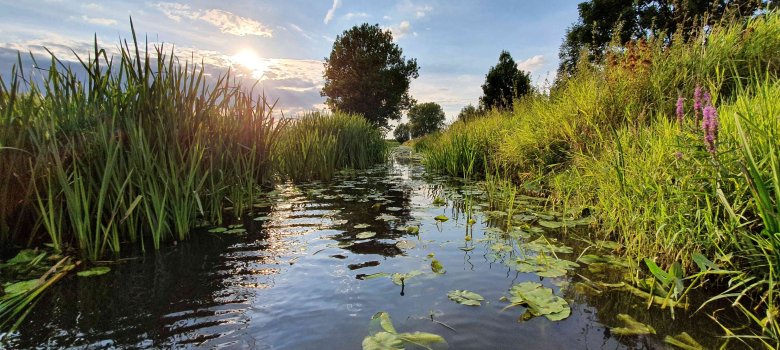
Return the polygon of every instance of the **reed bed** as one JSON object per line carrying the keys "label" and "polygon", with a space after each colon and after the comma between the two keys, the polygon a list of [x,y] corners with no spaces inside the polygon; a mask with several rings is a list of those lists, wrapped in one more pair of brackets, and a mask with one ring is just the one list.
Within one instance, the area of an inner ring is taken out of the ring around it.
{"label": "reed bed", "polygon": [[591,208],[600,224],[591,238],[615,240],[625,248],[623,252],[634,259],[651,258],[664,268],[679,263],[690,272],[697,270],[692,257],[702,252],[731,273],[709,280],[723,292],[712,294],[712,300],[729,299],[759,330],[736,333],[725,328],[726,335],[761,341],[770,349],[780,345],[780,330],[776,318],[779,300],[776,269],[780,260],[778,246],[780,202],[780,116],[780,56],[780,13],[771,10],[744,21],[723,23],[691,36],[695,39],[685,43],[678,34],[671,43],[656,39],[637,41],[611,53],[602,64],[589,66],[584,62],[574,76],[554,86],[550,92],[517,101],[512,112],[494,112],[465,124],[459,121],[436,138],[420,142],[428,169],[456,175],[476,158],[485,160],[484,172],[474,174],[494,179],[496,173],[518,184],[539,179],[543,189],[554,203]]}

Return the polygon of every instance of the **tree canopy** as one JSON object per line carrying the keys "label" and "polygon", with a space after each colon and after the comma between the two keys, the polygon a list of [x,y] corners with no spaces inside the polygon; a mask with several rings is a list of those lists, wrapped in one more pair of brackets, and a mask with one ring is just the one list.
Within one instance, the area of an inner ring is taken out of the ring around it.
{"label": "tree canopy", "polygon": [[[728,16],[751,16],[762,6],[776,6],[776,1],[754,0],[590,0],[578,4],[579,20],[568,29],[559,52],[560,64],[557,74],[569,75],[573,73],[578,62],[584,58],[591,62],[600,60],[604,54],[607,47],[613,38],[619,40],[620,44],[650,35],[662,35],[668,38],[679,30],[684,35],[691,35],[693,27],[704,24],[713,24]],[[587,57],[580,57],[582,51],[586,52]]]}
{"label": "tree canopy", "polygon": [[416,104],[412,106],[407,115],[409,119],[409,128],[413,137],[416,138],[439,130],[444,127],[445,114],[442,108],[439,104],[432,102],[428,102],[426,103]]}
{"label": "tree canopy", "polygon": [[484,112],[470,104],[463,107],[459,113],[457,117],[457,121],[469,122],[483,113]]}
{"label": "tree canopy", "polygon": [[327,96],[326,103],[331,109],[360,114],[376,126],[386,128],[389,120],[399,120],[403,110],[408,109],[414,102],[409,93],[410,80],[418,77],[418,67],[415,59],[406,59],[400,47],[394,43],[391,31],[382,29],[377,25],[362,24],[351,28],[336,38],[330,56],[325,58],[324,73],[325,84],[321,92],[321,96]]}
{"label": "tree canopy", "polygon": [[481,107],[487,110],[494,108],[501,109],[511,109],[514,99],[522,96],[531,91],[531,83],[529,74],[518,69],[517,65],[511,56],[508,51],[502,51],[496,66],[490,68],[486,76],[485,83],[482,85],[483,95],[480,99]]}
{"label": "tree canopy", "polygon": [[406,123],[401,123],[396,126],[396,127],[393,132],[393,135],[395,139],[396,140],[400,143],[404,143],[410,139],[410,129],[408,124]]}

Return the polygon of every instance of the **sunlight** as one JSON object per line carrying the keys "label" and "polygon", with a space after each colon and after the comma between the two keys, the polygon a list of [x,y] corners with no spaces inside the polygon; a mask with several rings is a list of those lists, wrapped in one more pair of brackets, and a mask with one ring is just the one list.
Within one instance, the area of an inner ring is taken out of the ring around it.
{"label": "sunlight", "polygon": [[230,57],[232,63],[240,65],[250,70],[253,78],[258,79],[262,79],[269,66],[269,61],[259,56],[254,50],[246,48],[241,50],[236,54]]}

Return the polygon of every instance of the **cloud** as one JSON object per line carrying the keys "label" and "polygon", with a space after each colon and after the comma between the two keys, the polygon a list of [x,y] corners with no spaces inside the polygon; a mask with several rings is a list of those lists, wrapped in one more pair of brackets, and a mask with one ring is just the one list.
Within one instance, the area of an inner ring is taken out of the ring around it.
{"label": "cloud", "polygon": [[201,10],[192,9],[189,5],[178,3],[163,2],[153,5],[171,19],[179,23],[184,18],[204,21],[216,27],[223,33],[239,36],[252,35],[263,37],[272,37],[273,33],[272,29],[265,25],[253,19],[247,17],[243,17],[227,11],[217,9]]}
{"label": "cloud", "polygon": [[349,20],[351,20],[357,18],[365,18],[369,17],[369,14],[364,12],[355,13],[351,12],[344,15],[344,19]]}
{"label": "cloud", "polygon": [[[80,20],[86,23],[95,25],[106,26],[113,26],[117,24],[117,21],[113,19],[94,17],[89,17],[85,15],[80,16]],[[72,16],[71,19],[75,19]]]}
{"label": "cloud", "polygon": [[411,27],[411,25],[409,21],[405,20],[401,22],[396,26],[392,26],[388,28],[392,33],[395,39],[399,39],[403,37],[410,31]]}
{"label": "cloud", "polygon": [[310,40],[315,40],[299,26],[295,24],[291,23],[289,25],[290,28],[301,35]]}
{"label": "cloud", "polygon": [[524,71],[531,73],[542,67],[546,62],[546,60],[543,55],[536,55],[529,58],[517,64],[518,68]]}
{"label": "cloud", "polygon": [[434,102],[440,104],[445,112],[448,121],[453,121],[457,116],[461,108],[469,104],[477,105],[482,92],[481,85],[484,81],[484,76],[477,74],[464,74],[458,75],[446,73],[427,73],[412,81],[410,85],[410,93],[420,102]]}
{"label": "cloud", "polygon": [[399,11],[405,14],[412,15],[416,18],[419,19],[424,17],[434,9],[431,5],[424,4],[426,5],[416,5],[410,0],[406,0],[402,2],[398,5]]}
{"label": "cloud", "polygon": [[103,10],[103,6],[99,4],[95,3],[85,3],[87,4],[82,4],[81,7],[86,10],[96,11],[100,11]]}
{"label": "cloud", "polygon": [[326,25],[327,24],[332,20],[335,14],[335,11],[342,6],[342,1],[340,0],[334,0],[332,6],[327,12],[325,17],[323,21]]}

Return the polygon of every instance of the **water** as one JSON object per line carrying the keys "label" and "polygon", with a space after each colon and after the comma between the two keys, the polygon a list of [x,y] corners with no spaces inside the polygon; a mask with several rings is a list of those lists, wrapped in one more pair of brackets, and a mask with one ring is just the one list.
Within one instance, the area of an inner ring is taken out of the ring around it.
{"label": "water", "polygon": [[[465,241],[468,225],[462,211],[462,201],[450,200],[443,206],[431,205],[435,197],[462,199],[463,194],[476,194],[471,185],[465,193],[450,180],[426,174],[421,165],[397,154],[389,164],[364,172],[343,175],[329,185],[281,185],[264,205],[261,200],[255,213],[240,221],[248,231],[242,235],[197,231],[188,241],[114,265],[111,274],[92,278],[71,277],[52,287],[8,345],[12,348],[183,348],[278,349],[360,349],[372,315],[379,311],[389,312],[399,332],[427,331],[444,337],[452,349],[666,349],[663,337],[686,331],[705,346],[716,347],[720,331],[703,312],[694,314],[677,309],[673,320],[669,309],[648,308],[644,301],[625,292],[607,291],[596,296],[571,287],[584,276],[596,279],[598,275],[581,266],[561,278],[542,278],[533,273],[522,273],[511,267],[520,246],[516,243],[512,252],[496,251],[497,236],[504,237],[483,214],[477,214],[471,241]],[[503,310],[509,304],[501,299],[513,285],[525,281],[538,281],[566,299],[572,310],[570,318],[555,323],[541,316],[522,321],[523,306]],[[612,335],[608,326],[621,326],[615,315],[625,313],[656,328],[656,335],[621,337]],[[464,289],[479,293],[487,300],[479,307],[462,306],[446,298],[449,290]],[[414,270],[426,272],[405,282],[403,288],[387,278],[360,279],[374,273],[408,272]],[[582,243],[561,237],[559,244],[574,246],[574,254],[558,253],[559,257],[575,261]],[[429,253],[444,265],[444,275],[431,272]],[[351,237],[366,230],[378,233],[372,239],[356,240]],[[420,224],[420,236],[407,233],[403,227]],[[433,217],[446,214],[450,220],[438,224]],[[355,224],[369,224],[367,228],[354,229]],[[511,246],[514,239],[506,238],[503,244]]]}

